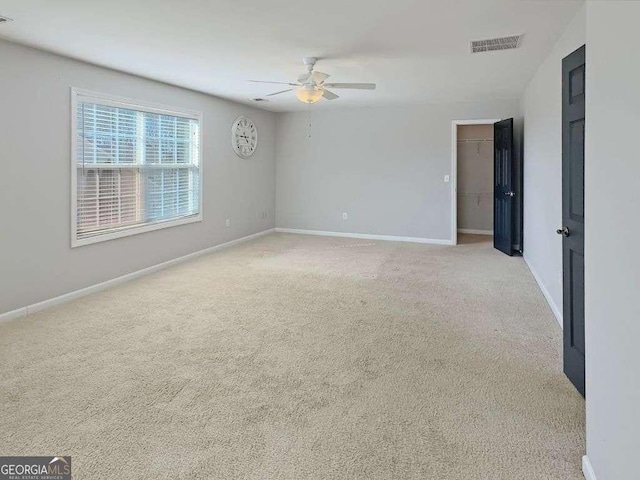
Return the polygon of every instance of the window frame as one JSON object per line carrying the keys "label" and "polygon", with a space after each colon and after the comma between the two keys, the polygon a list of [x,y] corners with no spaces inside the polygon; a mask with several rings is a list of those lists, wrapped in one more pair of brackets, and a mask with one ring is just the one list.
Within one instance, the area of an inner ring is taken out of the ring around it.
{"label": "window frame", "polygon": [[[155,103],[143,101],[71,87],[71,232],[71,247],[73,248],[153,231],[202,221],[203,215],[203,121],[204,116],[201,111],[172,107]],[[140,225],[117,227],[108,232],[80,239],[77,238],[77,192],[78,185],[77,164],[77,108],[79,99],[93,101],[98,104],[164,115],[168,115],[197,120],[199,125],[198,179],[199,185],[198,214],[187,217],[155,221]]]}

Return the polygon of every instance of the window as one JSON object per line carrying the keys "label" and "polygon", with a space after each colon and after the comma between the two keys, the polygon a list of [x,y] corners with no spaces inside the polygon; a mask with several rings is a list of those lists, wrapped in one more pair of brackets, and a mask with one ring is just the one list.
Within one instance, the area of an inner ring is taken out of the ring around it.
{"label": "window", "polygon": [[73,146],[72,159],[72,247],[201,220],[201,185],[202,171],[200,145],[201,114],[192,112],[179,112],[98,94],[72,89],[73,124],[72,129]]}

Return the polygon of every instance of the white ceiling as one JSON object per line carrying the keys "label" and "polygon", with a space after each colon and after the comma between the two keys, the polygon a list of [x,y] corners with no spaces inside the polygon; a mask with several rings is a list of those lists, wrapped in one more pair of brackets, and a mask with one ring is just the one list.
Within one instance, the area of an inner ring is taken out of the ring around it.
{"label": "white ceiling", "polygon": [[[248,79],[294,81],[305,69],[301,61],[302,56],[320,56],[316,69],[330,74],[332,82],[376,82],[377,91],[336,91],[342,98],[332,101],[321,100],[317,108],[379,105],[413,102],[469,101],[518,97],[563,30],[582,4],[583,0],[326,0],[319,2],[279,0],[1,0],[0,14],[15,20],[0,25],[0,37],[101,65],[242,102],[282,89],[275,86],[247,83]],[[525,33],[520,49],[502,52],[469,54],[469,41]],[[291,93],[274,97],[260,107],[278,111],[288,111],[305,108]]]}

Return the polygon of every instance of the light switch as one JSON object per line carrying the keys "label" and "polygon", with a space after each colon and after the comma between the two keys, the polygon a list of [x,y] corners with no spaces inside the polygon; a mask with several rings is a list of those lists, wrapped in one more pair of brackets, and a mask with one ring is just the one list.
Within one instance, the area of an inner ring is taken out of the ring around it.
{"label": "light switch", "polygon": [[450,181],[450,175],[445,175],[444,177],[444,181],[445,183],[449,183]]}

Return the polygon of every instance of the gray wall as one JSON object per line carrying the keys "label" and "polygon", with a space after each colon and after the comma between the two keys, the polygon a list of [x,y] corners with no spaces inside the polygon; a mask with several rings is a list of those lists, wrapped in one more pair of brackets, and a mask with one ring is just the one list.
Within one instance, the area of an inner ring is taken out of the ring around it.
{"label": "gray wall", "polygon": [[585,43],[585,8],[583,7],[569,25],[526,89],[522,101],[522,108],[524,115],[524,256],[539,281],[559,320],[562,314],[562,239],[554,232],[562,224],[562,130],[561,77],[562,59]]}
{"label": "gray wall", "polygon": [[[18,45],[0,41],[0,189],[0,313],[5,312],[85,287],[180,256],[273,227],[275,214],[275,114],[175,87],[102,68]],[[70,86],[173,106],[204,111],[203,148],[203,221],[77,248],[70,249]],[[230,147],[230,131],[233,120],[240,114],[250,115],[258,124],[260,141],[256,154],[249,160],[237,158]],[[267,220],[260,218],[260,211],[268,211]],[[231,218],[231,227],[225,228],[225,218]]]}
{"label": "gray wall", "polygon": [[[444,175],[451,175],[451,122],[456,119],[509,118],[518,112],[518,101],[503,100],[476,103],[426,104],[393,107],[359,108],[323,111],[312,111],[312,138],[308,138],[308,119],[306,113],[279,114],[277,133],[277,227],[288,228],[415,237],[447,240],[451,238],[451,184],[443,181]],[[348,220],[342,220],[342,212],[348,212]]]}
{"label": "gray wall", "polygon": [[640,2],[614,1],[592,1],[587,3],[587,39],[585,199],[586,338],[587,452],[598,480],[627,480],[640,478],[638,458],[640,454],[640,309],[640,260],[637,253],[640,228],[638,221],[638,182],[640,171],[638,132],[640,128],[640,65],[638,61]]}
{"label": "gray wall", "polygon": [[494,148],[493,142],[465,142],[465,140],[493,140],[494,125],[462,125],[457,127],[458,144],[457,149],[457,228],[493,232]]}

